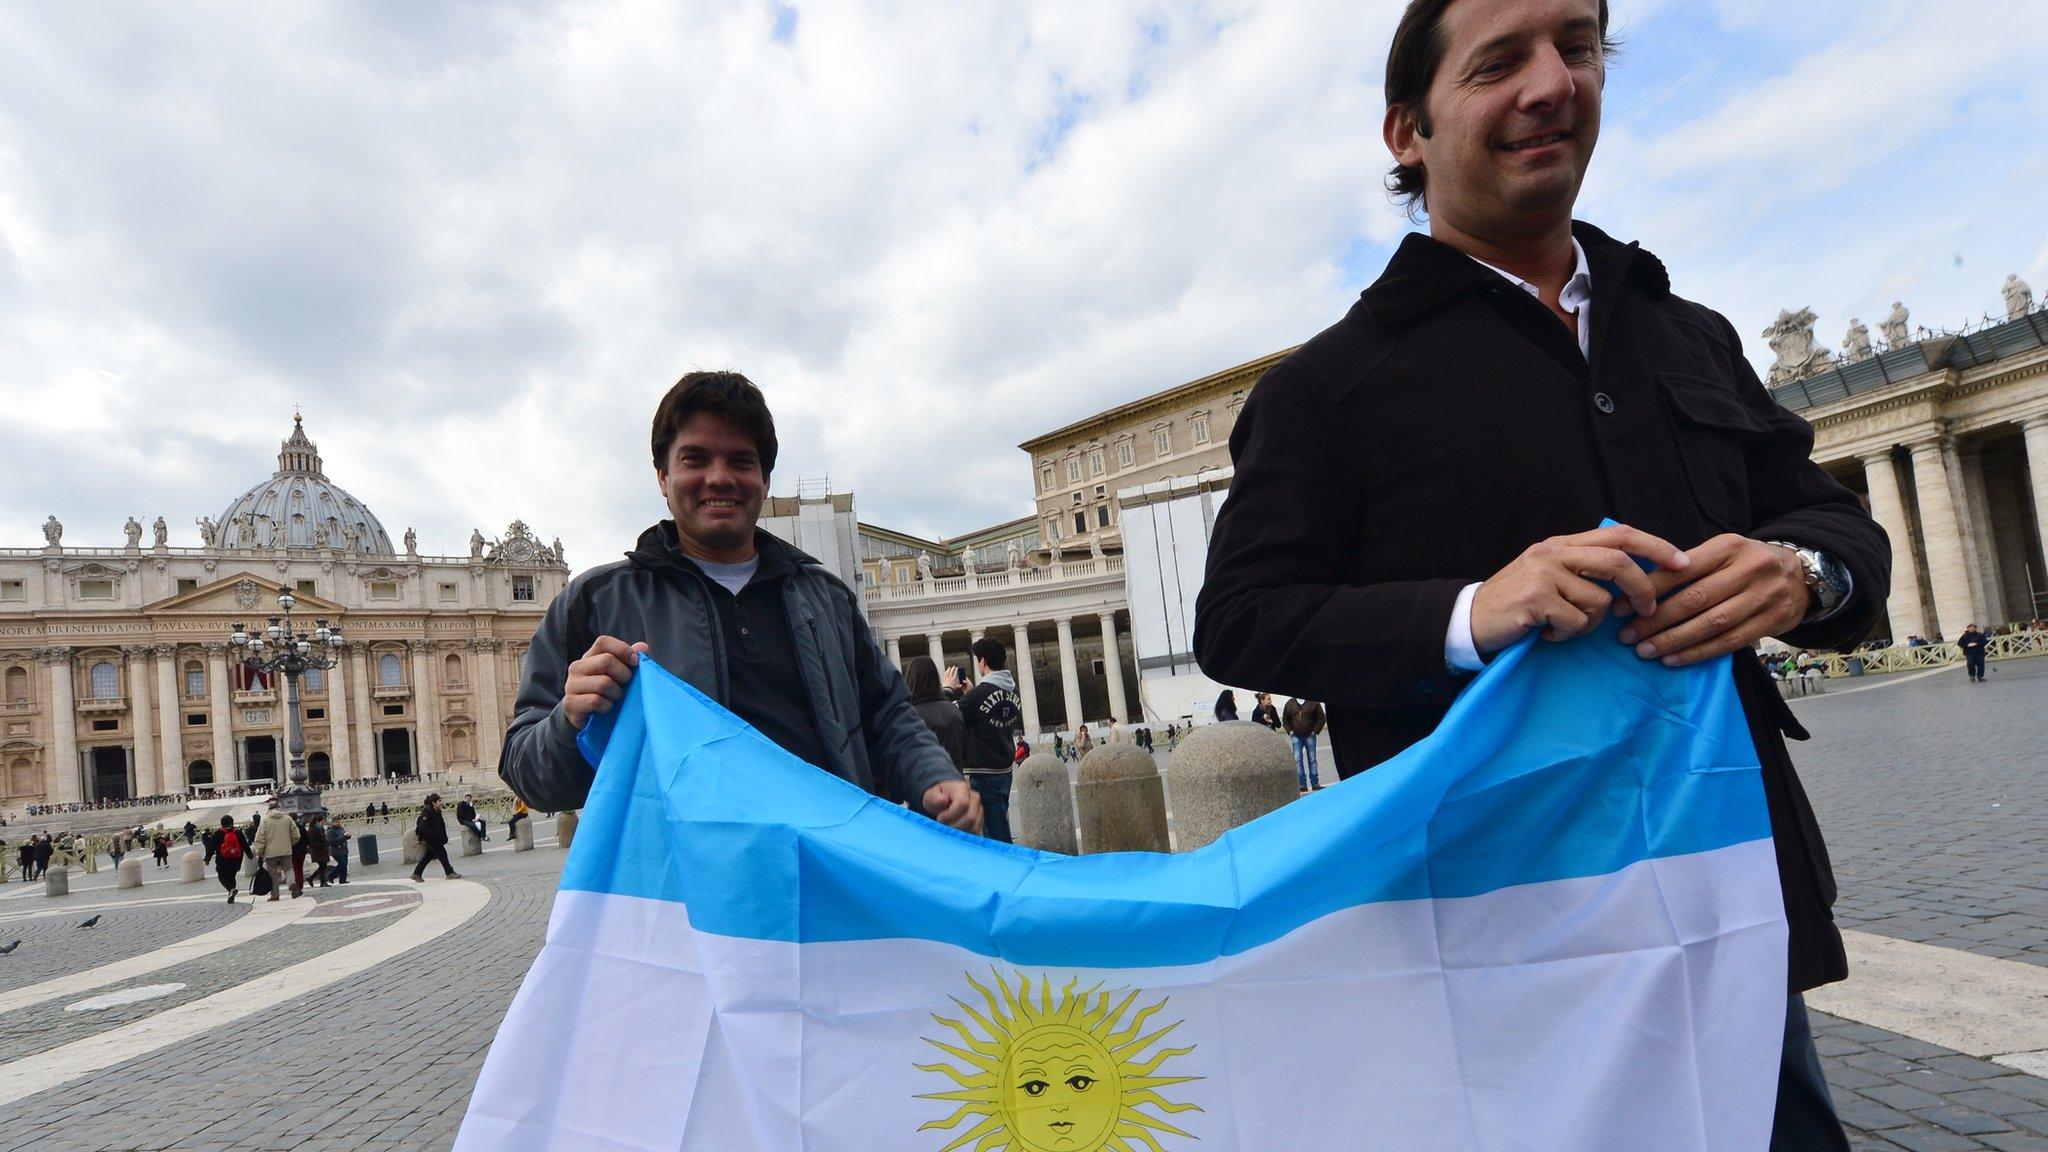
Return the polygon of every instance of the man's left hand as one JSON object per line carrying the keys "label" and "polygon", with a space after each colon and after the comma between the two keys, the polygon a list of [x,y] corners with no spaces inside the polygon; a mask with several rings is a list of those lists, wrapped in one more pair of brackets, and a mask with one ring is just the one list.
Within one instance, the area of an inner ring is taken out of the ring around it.
{"label": "man's left hand", "polygon": [[[1631,623],[1620,632],[1621,642],[1635,645],[1638,655],[1675,667],[1698,663],[1750,645],[1767,636],[1779,636],[1797,626],[1811,609],[1811,592],[1805,583],[1803,567],[1794,551],[1734,534],[1722,534],[1686,551],[1693,563],[1681,571],[1661,570],[1649,574],[1658,594],[1656,612]],[[1626,613],[1626,602],[1620,602],[1616,614]]]}
{"label": "man's left hand", "polygon": [[935,820],[963,831],[980,834],[983,818],[979,798],[970,784],[963,780],[948,780],[928,788],[923,797],[924,810]]}

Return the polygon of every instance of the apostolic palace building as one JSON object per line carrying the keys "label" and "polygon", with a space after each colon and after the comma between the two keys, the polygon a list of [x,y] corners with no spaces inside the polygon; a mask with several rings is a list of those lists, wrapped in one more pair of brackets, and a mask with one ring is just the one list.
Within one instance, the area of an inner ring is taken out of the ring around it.
{"label": "apostolic palace building", "polygon": [[245,781],[285,780],[284,686],[230,663],[228,637],[238,621],[260,629],[286,587],[296,595],[295,619],[339,624],[348,643],[345,660],[330,672],[309,671],[301,689],[308,767],[313,782],[495,766],[522,656],[544,608],[569,578],[558,545],[544,544],[516,520],[497,541],[473,531],[466,556],[421,556],[409,529],[399,547],[369,508],[328,479],[316,447],[296,419],[272,473],[199,523],[200,547],[172,547],[163,516],[147,527],[131,517],[120,546],[67,546],[55,517],[45,523],[43,548],[0,548],[0,805],[7,807],[177,793]]}
{"label": "apostolic palace building", "polygon": [[[309,767],[315,781],[495,766],[524,647],[568,575],[558,543],[545,545],[516,520],[498,541],[473,532],[466,556],[419,556],[409,530],[400,548],[365,506],[327,479],[315,447],[296,424],[270,476],[200,523],[202,547],[171,548],[165,523],[130,520],[121,547],[67,547],[54,517],[44,525],[45,546],[0,551],[0,807],[120,797],[283,778],[281,688],[230,663],[227,640],[234,622],[262,623],[283,587],[296,591],[299,616],[339,622],[349,642],[345,664],[303,686]],[[1027,735],[1099,725],[1205,720],[1217,690],[1190,657],[1193,615],[1211,524],[1231,485],[1227,438],[1254,383],[1285,351],[1139,397],[1024,441],[1033,491],[1031,514],[952,538],[925,538],[857,520],[852,494],[806,490],[768,500],[761,526],[811,553],[859,590],[872,627],[894,662],[928,654],[941,664],[971,664],[967,646],[985,634],[1005,640],[1018,670]],[[1815,425],[1815,459],[1863,498],[1894,543],[1894,579],[1884,636],[1953,639],[1967,622],[1992,628],[2048,614],[2048,315],[2015,276],[2004,285],[2005,316],[1955,334],[1911,328],[1901,304],[1872,333],[1852,320],[1840,354],[1817,345],[1812,311],[1785,312],[1763,335],[1777,357],[1768,377],[1772,395]]]}

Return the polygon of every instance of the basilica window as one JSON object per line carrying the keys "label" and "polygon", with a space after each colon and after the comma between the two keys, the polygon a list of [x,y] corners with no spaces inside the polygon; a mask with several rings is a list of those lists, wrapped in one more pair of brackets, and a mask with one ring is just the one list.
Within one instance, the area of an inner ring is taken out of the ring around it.
{"label": "basilica window", "polygon": [[535,586],[533,577],[529,575],[513,575],[512,580],[512,594],[514,602],[533,602],[535,598]]}
{"label": "basilica window", "polygon": [[1104,453],[1099,449],[1094,449],[1089,452],[1088,456],[1090,472],[1092,476],[1101,476],[1105,470],[1105,464]]}
{"label": "basilica window", "polygon": [[378,659],[378,683],[380,687],[397,687],[402,685],[402,676],[401,665],[398,655],[391,653],[384,653]]}
{"label": "basilica window", "polygon": [[1170,455],[1172,451],[1170,426],[1162,426],[1154,430],[1155,455],[1159,457],[1165,457]]}
{"label": "basilica window", "polygon": [[103,579],[81,579],[78,584],[80,597],[84,599],[110,599],[114,597],[113,584],[111,580]]}
{"label": "basilica window", "polygon": [[90,683],[90,697],[95,700],[109,700],[119,697],[119,670],[112,662],[103,662],[93,664],[89,672]]}
{"label": "basilica window", "polygon": [[199,583],[196,578],[177,578],[176,583],[177,594],[181,595],[198,590]]}
{"label": "basilica window", "polygon": [[390,581],[375,581],[369,585],[369,598],[373,600],[398,600],[398,586],[396,582]]}
{"label": "basilica window", "polygon": [[11,666],[5,671],[4,688],[4,701],[11,703],[27,703],[29,699],[28,693],[29,679],[27,670],[20,666]]}
{"label": "basilica window", "polygon": [[25,757],[17,757],[10,763],[8,784],[11,794],[18,796],[32,795],[40,791],[40,785],[32,761]]}
{"label": "basilica window", "polygon": [[464,669],[461,656],[451,653],[444,658],[444,684],[451,687],[463,685],[464,680]]}
{"label": "basilica window", "polygon": [[1118,441],[1116,446],[1119,468],[1130,469],[1134,464],[1134,445],[1132,440],[1126,438]]}
{"label": "basilica window", "polygon": [[18,580],[0,580],[0,602],[25,602],[25,581]]}
{"label": "basilica window", "polygon": [[1066,462],[1066,474],[1068,483],[1078,483],[1081,479],[1081,465],[1078,457],[1071,457]]}
{"label": "basilica window", "polygon": [[307,692],[319,692],[325,690],[325,670],[316,667],[307,669],[304,675],[303,685]]}
{"label": "basilica window", "polygon": [[1087,517],[1085,510],[1076,510],[1073,515],[1074,519],[1074,530],[1077,535],[1085,535],[1088,531]]}
{"label": "basilica window", "polygon": [[1111,513],[1109,504],[1097,505],[1097,522],[1099,527],[1108,527],[1111,521]]}
{"label": "basilica window", "polygon": [[459,586],[455,583],[442,582],[438,586],[438,598],[441,603],[453,603],[459,599]]}
{"label": "basilica window", "polygon": [[1191,417],[1190,422],[1192,439],[1195,444],[1207,444],[1210,440],[1210,431],[1207,413],[1197,413]]}
{"label": "basilica window", "polygon": [[[1049,462],[1042,465],[1039,471],[1041,487],[1041,491],[1051,491],[1055,486],[1055,477],[1053,465]],[[11,583],[19,584],[19,581]]]}
{"label": "basilica window", "polygon": [[199,661],[188,661],[184,667],[185,686],[184,695],[193,698],[201,698],[207,695],[206,673],[202,665]]}
{"label": "basilica window", "polygon": [[295,580],[296,591],[298,595],[310,597],[316,595],[315,587],[315,581],[308,579]]}

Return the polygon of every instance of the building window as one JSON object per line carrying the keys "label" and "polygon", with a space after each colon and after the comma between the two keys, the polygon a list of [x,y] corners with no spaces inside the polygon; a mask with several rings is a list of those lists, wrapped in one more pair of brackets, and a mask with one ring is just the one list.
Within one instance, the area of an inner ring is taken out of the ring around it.
{"label": "building window", "polygon": [[307,670],[304,675],[304,688],[309,692],[324,691],[326,686],[325,679],[325,669],[314,667]]}
{"label": "building window", "polygon": [[397,687],[402,685],[401,664],[398,655],[391,653],[385,653],[379,656],[378,667],[378,683],[380,687]]}
{"label": "building window", "polygon": [[1098,526],[1103,527],[1109,526],[1111,517],[1109,504],[1097,505],[1097,520]]}
{"label": "building window", "polygon": [[1127,438],[1117,442],[1117,454],[1120,468],[1128,469],[1134,465],[1134,451],[1133,442]]}
{"label": "building window", "polygon": [[373,600],[398,600],[398,586],[396,582],[390,581],[375,581],[370,584],[369,593],[369,598]]}
{"label": "building window", "polygon": [[0,580],[0,602],[25,602],[25,581],[18,580]]}
{"label": "building window", "polygon": [[1095,495],[1098,499],[1106,497],[1106,485],[1095,485]]}
{"label": "building window", "polygon": [[387,716],[403,716],[405,713],[405,708],[403,704],[385,704],[382,709],[383,714]]}
{"label": "building window", "polygon": [[1192,439],[1195,444],[1207,444],[1210,440],[1210,433],[1207,413],[1201,413],[1193,416],[1190,420]]}
{"label": "building window", "polygon": [[203,713],[188,713],[185,718],[187,726],[194,727],[202,727],[206,725],[207,721],[207,716]]}
{"label": "building window", "polygon": [[1066,473],[1068,483],[1078,483],[1081,479],[1081,465],[1077,456],[1066,460]]}
{"label": "building window", "polygon": [[464,682],[464,668],[461,656],[451,653],[444,658],[444,687],[460,687]]}
{"label": "building window", "polygon": [[910,570],[900,567],[895,570],[895,583],[902,584],[908,583],[910,575]]}
{"label": "building window", "polygon": [[105,661],[93,664],[89,672],[90,681],[90,698],[97,700],[110,700],[119,697],[119,675],[117,667],[113,663]]}
{"label": "building window", "polygon": [[457,583],[447,582],[438,584],[438,599],[444,603],[452,603],[458,601],[459,589]]}
{"label": "building window", "polygon": [[295,588],[298,595],[305,596],[315,596],[315,581],[308,579],[295,580]]}
{"label": "building window", "polygon": [[1074,523],[1074,530],[1077,535],[1085,535],[1088,531],[1086,510],[1076,510],[1073,515]]}
{"label": "building window", "polygon": [[185,696],[195,698],[205,697],[207,693],[206,675],[203,666],[197,661],[189,661],[184,665],[185,685]]}
{"label": "building window", "polygon": [[177,578],[176,583],[176,590],[179,595],[197,591],[199,582],[196,578]]}
{"label": "building window", "polygon": [[1092,449],[1088,456],[1090,472],[1092,476],[1101,476],[1105,470],[1105,464],[1104,453],[1099,449]]}
{"label": "building window", "polygon": [[1171,454],[1171,443],[1170,428],[1162,427],[1154,430],[1155,456],[1164,457]]}
{"label": "building window", "polygon": [[97,719],[92,721],[91,727],[94,732],[108,732],[117,731],[119,727],[119,721],[115,719]]}
{"label": "building window", "polygon": [[311,720],[320,720],[325,719],[325,710],[320,708],[309,708],[306,712],[306,719]]}
{"label": "building window", "polygon": [[112,599],[114,594],[112,581],[107,579],[84,579],[79,582],[80,595],[81,599]]}
{"label": "building window", "polygon": [[5,683],[4,698],[7,703],[27,703],[29,699],[28,692],[29,677],[26,668],[19,666],[10,666],[5,673]]}
{"label": "building window", "polygon": [[535,598],[535,588],[533,576],[528,575],[513,575],[512,580],[513,601],[518,602],[533,602]]}
{"label": "building window", "polygon": [[1052,463],[1047,463],[1042,465],[1039,471],[1042,491],[1051,491],[1055,485],[1055,475]]}

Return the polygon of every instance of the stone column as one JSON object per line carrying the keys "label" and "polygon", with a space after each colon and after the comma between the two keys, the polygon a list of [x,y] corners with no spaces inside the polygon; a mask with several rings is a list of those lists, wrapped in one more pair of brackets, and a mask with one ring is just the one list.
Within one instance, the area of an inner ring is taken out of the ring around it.
{"label": "stone column", "polygon": [[438,743],[439,723],[431,686],[431,644],[426,641],[409,641],[413,680],[412,689],[418,762],[414,767],[416,774],[423,775],[441,770]]}
{"label": "stone column", "polygon": [[332,780],[338,781],[355,778],[355,767],[350,745],[350,719],[342,664],[338,662],[335,667],[324,670],[323,675],[326,685],[326,706],[329,734],[330,775]]}
{"label": "stone column", "polygon": [[2032,502],[2038,541],[2044,552],[2048,554],[2048,413],[2026,419],[2022,425],[2031,486]]}
{"label": "stone column", "polygon": [[67,648],[51,648],[43,651],[42,656],[48,669],[50,712],[52,735],[50,755],[45,767],[44,796],[49,803],[72,803],[83,799],[79,754],[76,742],[76,714],[71,650]]}
{"label": "stone column", "polygon": [[1872,516],[1888,536],[1891,550],[1891,584],[1887,608],[1893,638],[1902,643],[1911,635],[1929,634],[1919,592],[1918,571],[1897,471],[1889,449],[1863,457]]}
{"label": "stone column", "polygon": [[1955,491],[1946,469],[1939,439],[1931,438],[1911,446],[1923,538],[1934,601],[1935,630],[1946,640],[1953,640],[1976,615],[1971,587],[1970,567],[1957,519]]}
{"label": "stone column", "polygon": [[355,719],[352,729],[355,744],[354,751],[361,779],[373,778],[380,774],[374,746],[374,716],[366,651],[359,643],[349,647],[349,668],[353,682],[353,702]]}
{"label": "stone column", "polygon": [[985,630],[979,627],[970,628],[970,647],[974,643],[982,639],[985,634]]}
{"label": "stone column", "polygon": [[[157,795],[163,791],[158,762],[158,743],[152,730],[151,681],[150,658],[153,650],[146,645],[123,649],[127,662],[127,685],[134,761],[136,793],[141,796]],[[168,726],[174,717],[167,715],[162,718]]]}
{"label": "stone column", "polygon": [[1981,482],[1981,453],[1977,447],[1964,448],[1951,437],[1943,437],[1941,442],[1944,460],[1955,488],[1957,525],[1969,563],[1973,604],[1972,619],[1987,629],[1999,622],[1996,564],[1995,552],[1990,539],[1990,517]]}
{"label": "stone column", "polygon": [[945,665],[942,635],[935,632],[926,635],[930,657],[939,668],[942,678]]}
{"label": "stone column", "polygon": [[1112,719],[1119,723],[1129,723],[1128,710],[1121,664],[1114,611],[1099,614],[1104,652],[1105,672],[1110,702],[1110,711]]}
{"label": "stone column", "polygon": [[497,665],[500,643],[487,638],[470,641],[477,672],[478,719],[480,727],[477,744],[480,769],[495,773],[501,756],[505,726],[498,684]]}
{"label": "stone column", "polygon": [[885,640],[887,658],[891,664],[900,671],[903,661],[900,650],[900,638],[891,634]]}
{"label": "stone column", "polygon": [[183,717],[179,699],[176,645],[162,645],[155,648],[156,662],[155,671],[160,737],[159,757],[163,791],[168,794],[185,793],[188,784],[182,751],[181,729]]}
{"label": "stone column", "polygon": [[1080,686],[1071,620],[1063,616],[1055,620],[1061,661],[1061,671],[1064,701],[1067,713],[1066,728],[1075,731],[1085,720],[1082,711]]}
{"label": "stone column", "polygon": [[1041,727],[1028,633],[1028,621],[1013,625],[1011,667],[1017,680],[1021,699],[1023,735],[1034,742]]}
{"label": "stone column", "polygon": [[217,783],[236,781],[243,777],[235,751],[232,733],[232,707],[226,658],[227,644],[210,643],[204,646],[207,654],[207,682],[209,694],[214,778]]}

